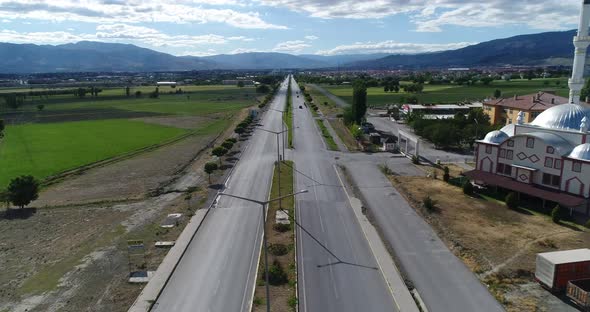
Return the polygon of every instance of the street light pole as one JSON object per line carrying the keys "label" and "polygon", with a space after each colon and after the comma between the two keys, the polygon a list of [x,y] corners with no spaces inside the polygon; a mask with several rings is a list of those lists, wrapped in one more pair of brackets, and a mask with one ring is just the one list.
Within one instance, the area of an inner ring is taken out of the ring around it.
{"label": "street light pole", "polygon": [[[281,133],[289,131],[286,128],[284,115],[286,112],[287,111],[276,110],[278,109],[269,108],[269,110],[271,110],[282,113],[282,129]],[[282,155],[284,160],[285,158],[285,135],[283,135],[283,140],[282,138],[283,146],[283,152]]]}
{"label": "street light pole", "polygon": [[299,194],[308,192],[308,190],[301,190],[301,191],[271,199],[267,201],[260,201],[248,198],[225,193],[219,193],[220,196],[224,195],[225,196],[231,197],[248,201],[261,205],[262,211],[263,240],[265,264],[265,287],[267,312],[270,312],[270,306],[269,283],[268,256],[267,245],[266,222],[266,213],[268,204],[275,201],[279,201],[284,198],[298,195]]}
{"label": "street light pole", "polygon": [[[278,176],[278,180],[279,196],[281,196],[281,161],[280,152],[279,135],[280,135],[286,131],[287,130],[284,130],[279,132],[267,130],[262,128],[257,128],[263,131],[271,133],[276,135],[277,141],[277,158],[279,175]],[[279,206],[283,206],[280,200],[279,202]],[[283,154],[283,158],[284,160],[284,156]]]}

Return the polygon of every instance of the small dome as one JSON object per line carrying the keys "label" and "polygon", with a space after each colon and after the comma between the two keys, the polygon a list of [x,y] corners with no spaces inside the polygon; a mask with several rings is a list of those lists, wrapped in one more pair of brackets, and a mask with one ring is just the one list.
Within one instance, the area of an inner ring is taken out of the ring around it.
{"label": "small dome", "polygon": [[505,132],[499,131],[495,130],[497,131],[492,131],[487,134],[483,140],[483,141],[488,143],[499,144],[509,138],[509,137]]}
{"label": "small dome", "polygon": [[590,120],[590,110],[579,105],[573,104],[561,104],[547,109],[534,119],[531,125],[547,128],[568,130],[579,131],[583,118],[587,116]]}
{"label": "small dome", "polygon": [[500,131],[505,133],[510,137],[515,135],[515,125],[513,124],[509,124],[500,129]]}
{"label": "small dome", "polygon": [[570,159],[571,158],[582,160],[589,160],[590,162],[590,143],[587,143],[576,146],[569,155]]}

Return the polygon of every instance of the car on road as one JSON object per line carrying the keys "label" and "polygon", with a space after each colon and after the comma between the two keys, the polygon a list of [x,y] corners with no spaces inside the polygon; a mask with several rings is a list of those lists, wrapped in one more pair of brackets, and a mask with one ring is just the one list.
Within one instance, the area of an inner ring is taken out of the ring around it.
{"label": "car on road", "polygon": [[303,108],[300,104],[299,108],[302,109]]}

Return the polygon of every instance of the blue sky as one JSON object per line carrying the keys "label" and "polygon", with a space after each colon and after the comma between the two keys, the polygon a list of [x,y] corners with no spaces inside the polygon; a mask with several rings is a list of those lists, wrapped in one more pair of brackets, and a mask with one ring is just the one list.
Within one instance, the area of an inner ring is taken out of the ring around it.
{"label": "blue sky", "polygon": [[74,1],[0,0],[0,42],[58,44],[87,40],[108,42],[129,43],[176,55],[206,55],[255,51],[271,51],[295,54],[320,54],[324,55],[370,53],[417,53],[458,48],[479,42],[521,34],[572,29],[576,27],[582,0],[562,0],[557,4],[555,0],[429,0],[244,0],[180,0],[176,1],[146,0],[78,0]]}

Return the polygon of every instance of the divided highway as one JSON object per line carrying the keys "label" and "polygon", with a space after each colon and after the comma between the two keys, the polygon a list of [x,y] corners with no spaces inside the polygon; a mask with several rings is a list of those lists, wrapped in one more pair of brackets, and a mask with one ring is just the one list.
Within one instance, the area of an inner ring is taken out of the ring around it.
{"label": "divided highway", "polygon": [[[259,205],[233,198],[221,197],[216,206],[212,209],[188,248],[151,311],[181,312],[186,311],[250,311],[261,244],[262,227],[261,222],[261,210]],[[257,130],[251,139],[248,147],[243,153],[227,185],[225,192],[258,200],[266,200],[268,196],[272,177],[273,164],[276,159],[276,139],[274,135],[263,131]],[[280,131],[282,124],[281,113],[269,109],[261,122],[265,129]],[[271,105],[271,109],[284,110],[288,80],[284,80]]]}
{"label": "divided highway", "polygon": [[293,90],[294,130],[294,142],[295,148],[293,155],[297,170],[302,173],[296,175],[296,189],[308,189],[309,193],[300,195],[296,198],[297,210],[297,220],[329,250],[324,249],[306,233],[298,228],[297,240],[299,312],[316,311],[328,312],[359,311],[398,311],[391,292],[380,270],[366,238],[354,214],[339,177],[334,167],[335,161],[324,145],[309,109],[298,107],[304,105],[303,96],[297,98],[298,86],[293,78],[291,86]]}

